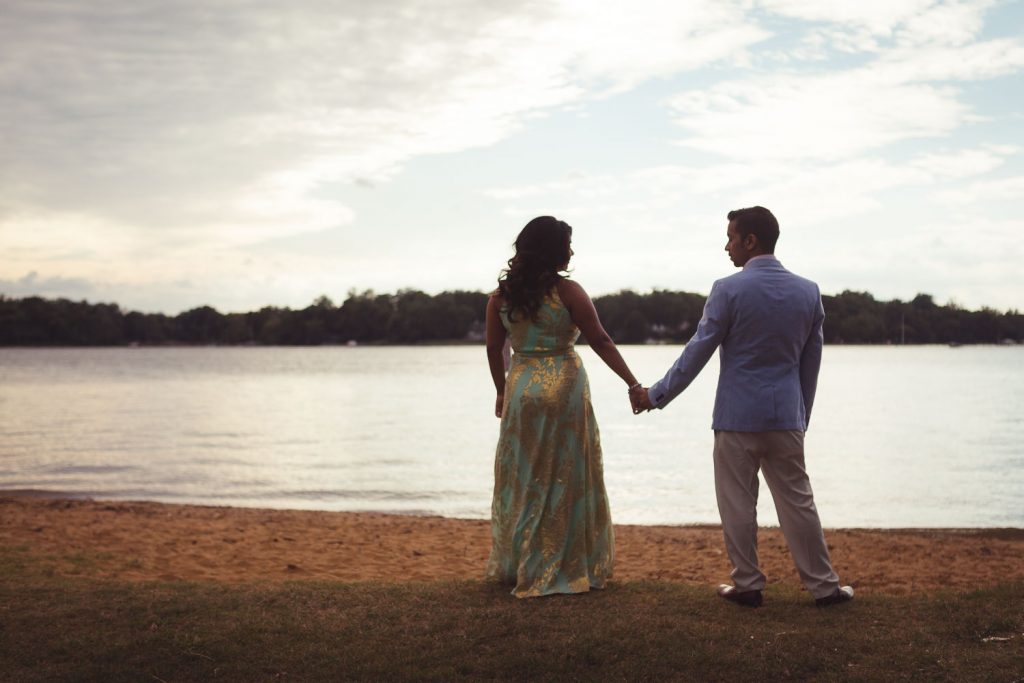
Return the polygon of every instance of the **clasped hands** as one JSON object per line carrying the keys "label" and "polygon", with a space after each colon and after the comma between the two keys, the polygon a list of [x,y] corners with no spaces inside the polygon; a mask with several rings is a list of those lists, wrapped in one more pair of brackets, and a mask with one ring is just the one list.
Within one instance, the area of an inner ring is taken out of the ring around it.
{"label": "clasped hands", "polygon": [[638,384],[629,387],[628,394],[632,410],[634,414],[638,414],[652,410],[654,407],[650,400],[648,389]]}

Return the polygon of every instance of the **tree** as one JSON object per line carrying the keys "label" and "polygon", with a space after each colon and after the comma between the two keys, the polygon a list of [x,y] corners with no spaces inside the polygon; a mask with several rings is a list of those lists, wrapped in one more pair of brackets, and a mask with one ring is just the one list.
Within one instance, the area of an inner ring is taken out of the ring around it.
{"label": "tree", "polygon": [[339,329],[343,340],[353,340],[361,342],[374,341],[381,341],[387,338],[390,321],[394,309],[391,297],[386,295],[377,295],[370,289],[360,294],[353,291],[349,292],[348,297],[342,305],[340,311]]}
{"label": "tree", "polygon": [[648,338],[649,324],[645,315],[639,310],[634,309],[625,317],[620,334],[621,342],[627,344],[632,344],[643,343]]}
{"label": "tree", "polygon": [[[116,304],[29,297],[13,299],[0,294],[0,345],[10,346],[156,344],[263,344],[286,345],[344,343],[350,340],[380,343],[412,343],[463,340],[474,330],[478,341],[484,325],[487,293],[449,290],[434,296],[411,288],[392,295],[352,291],[339,308],[324,294],[303,310],[267,306],[255,312],[224,315],[206,305],[174,316],[122,311]],[[977,311],[966,311],[954,301],[940,307],[929,294],[919,294],[910,301],[877,301],[870,293],[847,290],[835,296],[822,296],[826,314],[824,332],[827,343],[994,343],[1024,341],[1024,316],[1016,308],[1003,313],[987,307]],[[625,290],[593,299],[606,330],[620,343],[639,343],[651,338],[684,343],[697,327],[706,298],[698,294],[660,290],[645,294]]]}
{"label": "tree", "polygon": [[223,332],[226,326],[224,316],[210,306],[203,306],[179,314],[175,319],[177,330],[177,339],[186,343],[195,344],[215,344],[221,341]]}

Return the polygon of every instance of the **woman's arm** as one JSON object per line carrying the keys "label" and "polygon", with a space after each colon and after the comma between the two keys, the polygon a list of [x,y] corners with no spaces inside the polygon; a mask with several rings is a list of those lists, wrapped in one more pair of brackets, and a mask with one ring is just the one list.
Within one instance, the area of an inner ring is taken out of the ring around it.
{"label": "woman's arm", "polygon": [[504,348],[507,334],[500,317],[501,299],[497,294],[492,294],[488,300],[486,312],[486,349],[489,367],[497,394],[495,409],[495,415],[500,418],[502,414],[505,378]]}
{"label": "woman's arm", "polygon": [[628,367],[610,336],[603,327],[590,297],[580,285],[572,281],[562,279],[558,284],[559,295],[568,310],[573,321],[585,336],[590,346],[608,367],[624,380],[629,388],[637,386],[638,382]]}

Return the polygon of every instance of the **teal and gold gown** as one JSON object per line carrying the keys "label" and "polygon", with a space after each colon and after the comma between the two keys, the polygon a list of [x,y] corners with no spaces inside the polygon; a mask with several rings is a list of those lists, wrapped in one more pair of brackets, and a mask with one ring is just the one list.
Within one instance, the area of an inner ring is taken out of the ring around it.
{"label": "teal and gold gown", "polygon": [[603,587],[612,574],[614,551],[613,530],[605,487],[599,433],[591,403],[588,378],[573,346],[580,333],[554,289],[541,305],[536,321],[520,318],[510,322],[506,309],[500,313],[514,352],[507,378],[495,463],[495,482],[492,506],[492,548],[486,569],[487,578],[515,585],[512,595],[521,598],[560,593],[577,593]]}

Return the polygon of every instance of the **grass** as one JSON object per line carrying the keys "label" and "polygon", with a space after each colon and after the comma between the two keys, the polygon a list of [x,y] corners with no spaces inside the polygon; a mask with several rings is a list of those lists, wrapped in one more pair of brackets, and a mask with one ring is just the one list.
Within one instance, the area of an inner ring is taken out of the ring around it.
{"label": "grass", "polygon": [[501,587],[476,581],[419,584],[347,584],[316,582],[230,586],[207,583],[132,583],[101,580],[87,575],[88,557],[77,562],[87,574],[68,577],[55,574],[45,558],[35,558],[23,546],[0,551],[0,677],[5,681],[239,681],[430,680],[475,679],[503,680],[888,681],[1024,681],[1024,585],[1014,584],[967,594],[941,594],[908,598],[860,596],[854,603],[821,610],[797,590],[772,589],[764,607],[755,611],[722,603],[707,589],[664,583],[615,584],[603,591],[578,596],[516,601]]}

